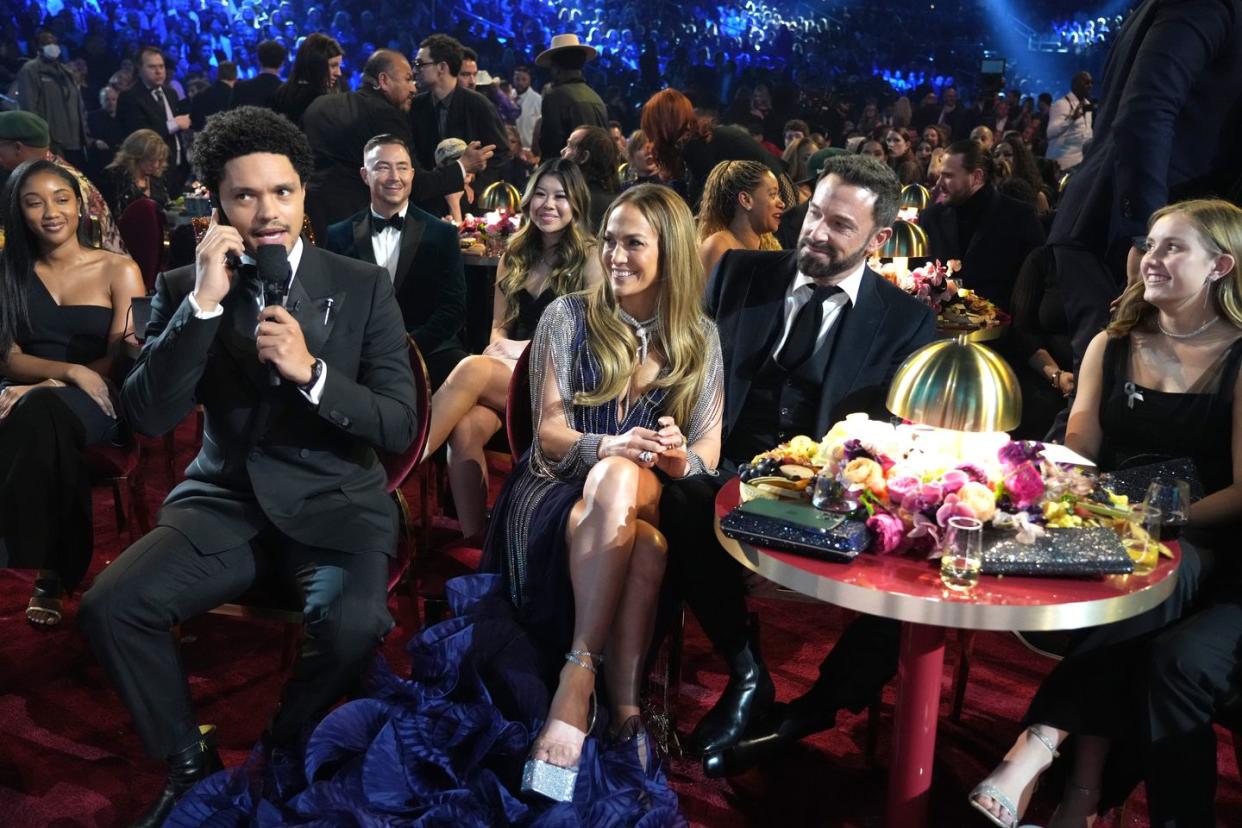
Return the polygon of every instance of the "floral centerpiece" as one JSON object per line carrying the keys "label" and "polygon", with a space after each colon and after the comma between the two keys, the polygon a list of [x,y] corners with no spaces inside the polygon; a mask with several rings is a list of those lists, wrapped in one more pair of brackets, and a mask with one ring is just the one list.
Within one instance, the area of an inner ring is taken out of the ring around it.
{"label": "floral centerpiece", "polygon": [[[874,537],[870,551],[880,554],[905,553],[936,556],[942,534],[951,517],[972,517],[1001,530],[1012,531],[1019,542],[1032,543],[1050,528],[1125,527],[1131,522],[1128,501],[1095,484],[1095,479],[1076,466],[1054,463],[1045,456],[1043,443],[1011,440],[1004,434],[966,434],[907,424],[895,426],[856,413],[835,425],[818,444],[803,436],[758,456],[739,471],[753,495],[767,488],[782,496],[804,496],[812,488],[800,482],[812,474],[819,476],[814,488],[817,505],[862,516]],[[792,473],[791,465],[805,465],[807,472]]]}
{"label": "floral centerpiece", "polygon": [[874,259],[868,264],[878,273],[887,280],[931,308],[936,313],[938,328],[970,331],[1001,326],[1010,323],[1009,315],[975,292],[962,287],[952,276],[962,268],[959,260],[949,260],[943,265],[938,259],[911,270],[906,267],[904,258],[885,262]]}
{"label": "floral centerpiece", "polygon": [[458,227],[460,237],[465,241],[476,242],[485,248],[487,255],[498,256],[503,253],[509,236],[521,227],[522,215],[518,213],[513,213],[506,209],[502,209],[487,212],[481,216],[466,214]]}

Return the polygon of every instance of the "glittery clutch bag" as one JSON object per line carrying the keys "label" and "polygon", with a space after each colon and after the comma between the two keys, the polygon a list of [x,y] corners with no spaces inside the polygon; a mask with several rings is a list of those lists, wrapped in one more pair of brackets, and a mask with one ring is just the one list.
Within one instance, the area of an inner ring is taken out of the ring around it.
{"label": "glittery clutch bag", "polygon": [[754,545],[801,554],[824,560],[846,562],[850,561],[871,544],[871,534],[863,522],[819,510],[805,502],[754,500],[743,504],[721,519],[720,526],[725,535]]}
{"label": "glittery clutch bag", "polygon": [[1130,574],[1133,570],[1133,563],[1115,531],[1106,527],[1079,529],[1049,529],[1044,536],[1029,544],[1019,543],[1010,532],[999,534],[985,533],[982,569],[983,574],[1022,576],[1093,576],[1111,574]]}
{"label": "glittery clutch bag", "polygon": [[[1188,482],[1191,503],[1203,498],[1203,489],[1196,464],[1188,457],[1169,459],[1153,455],[1141,455],[1129,459],[1123,467],[1100,475],[1100,484],[1117,494],[1127,496],[1131,503],[1143,502],[1150,483],[1157,481],[1168,483],[1180,480]],[[1156,462],[1139,462],[1145,460]]]}

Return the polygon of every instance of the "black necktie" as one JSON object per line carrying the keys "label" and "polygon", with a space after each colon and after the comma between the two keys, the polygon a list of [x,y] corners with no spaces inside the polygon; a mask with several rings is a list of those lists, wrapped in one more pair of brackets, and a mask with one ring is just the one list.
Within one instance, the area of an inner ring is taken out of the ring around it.
{"label": "black necktie", "polygon": [[372,233],[375,234],[382,232],[385,228],[390,227],[400,232],[403,227],[404,219],[400,214],[396,214],[386,219],[373,212],[371,218]]}
{"label": "black necktie", "polygon": [[841,292],[841,288],[834,286],[814,286],[810,298],[797,312],[787,338],[776,360],[785,370],[793,370],[811,357],[815,350],[816,343],[823,319],[823,307],[825,300],[837,293]]}

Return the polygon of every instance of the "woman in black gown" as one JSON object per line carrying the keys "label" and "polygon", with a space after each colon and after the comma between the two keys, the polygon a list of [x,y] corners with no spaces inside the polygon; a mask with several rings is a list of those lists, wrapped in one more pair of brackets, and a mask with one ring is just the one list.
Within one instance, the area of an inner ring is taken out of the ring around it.
{"label": "woman in black gown", "polygon": [[469,356],[457,365],[434,395],[426,457],[448,443],[448,477],[463,535],[469,538],[482,533],[488,485],[484,447],[502,425],[509,383],[514,365],[526,347],[545,308],[558,296],[583,290],[602,281],[597,248],[588,225],[590,200],[585,180],[575,162],[557,158],[542,164],[530,178],[520,207],[524,222],[498,263],[490,344],[481,355]]}
{"label": "woman in black gown", "polygon": [[109,380],[126,328],[132,298],[146,293],[139,269],[130,258],[80,244],[77,233],[82,214],[82,200],[75,178],[50,161],[35,160],[16,168],[7,186],[6,246],[0,258],[0,530],[10,567],[40,569],[25,617],[37,627],[51,627],[60,622],[63,595],[77,586],[88,566],[92,549],[89,481],[81,464],[81,451],[87,445],[117,439],[118,424]]}
{"label": "woman in black gown", "polygon": [[[1134,761],[1145,749],[1175,740],[1175,716],[1162,716],[1145,688],[1149,664],[1168,664],[1167,641],[1177,641],[1178,670],[1198,675],[1201,684],[1222,698],[1238,665],[1242,628],[1237,613],[1220,614],[1218,606],[1235,606],[1241,597],[1234,546],[1242,519],[1242,387],[1237,380],[1242,351],[1242,209],[1221,200],[1199,200],[1172,205],[1154,213],[1142,248],[1141,278],[1127,288],[1109,328],[1095,337],[1085,353],[1066,437],[1067,446],[1095,460],[1105,472],[1141,459],[1189,457],[1195,464],[1206,496],[1190,506],[1175,591],[1161,606],[1134,618],[1088,631],[1042,685],[1026,715],[1025,728],[999,767],[971,793],[971,803],[1001,827],[1017,826],[1038,780],[1068,736],[1075,735],[1075,761],[1051,826],[1089,826],[1096,815],[1122,801],[1139,774]],[[1232,656],[1198,664],[1195,659],[1214,657],[1210,649],[1194,646],[1208,639],[1232,639]],[[1210,771],[1194,775],[1198,786],[1214,783],[1214,748],[1208,747]],[[1134,749],[1109,751],[1117,740]]]}

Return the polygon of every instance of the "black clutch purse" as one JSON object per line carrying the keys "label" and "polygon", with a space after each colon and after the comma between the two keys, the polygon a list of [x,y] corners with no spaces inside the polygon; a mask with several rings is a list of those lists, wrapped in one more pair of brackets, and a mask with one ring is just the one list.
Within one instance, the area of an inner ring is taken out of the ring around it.
{"label": "black clutch purse", "polygon": [[863,522],[816,509],[808,503],[757,499],[740,505],[720,520],[721,530],[726,536],[756,545],[805,555],[823,560],[849,562],[871,544],[871,534]]}
{"label": "black clutch purse", "polygon": [[1115,531],[1106,527],[1081,529],[1048,529],[1044,536],[1029,544],[1019,543],[1011,533],[985,533],[982,568],[983,574],[1022,576],[1091,576],[1113,574],[1130,574],[1133,570],[1133,563]]}

